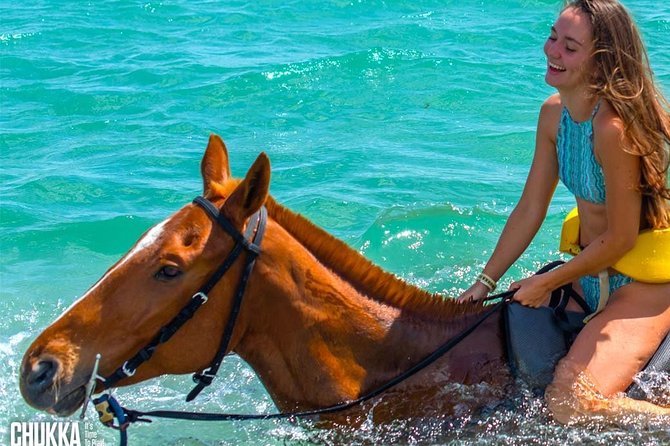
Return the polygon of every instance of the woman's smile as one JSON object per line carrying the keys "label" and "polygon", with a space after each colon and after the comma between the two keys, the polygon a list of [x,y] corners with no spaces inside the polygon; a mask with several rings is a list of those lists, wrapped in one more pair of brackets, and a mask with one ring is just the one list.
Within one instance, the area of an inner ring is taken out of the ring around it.
{"label": "woman's smile", "polygon": [[566,71],[566,68],[557,64],[550,62],[548,62],[548,71],[553,74],[557,74]]}

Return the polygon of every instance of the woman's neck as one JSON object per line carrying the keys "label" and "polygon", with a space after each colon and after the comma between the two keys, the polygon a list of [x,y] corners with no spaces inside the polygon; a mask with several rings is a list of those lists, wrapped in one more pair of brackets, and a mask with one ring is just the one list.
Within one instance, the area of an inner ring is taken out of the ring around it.
{"label": "woman's neck", "polygon": [[570,115],[573,119],[579,122],[587,120],[590,118],[594,108],[599,99],[585,89],[575,90],[565,91],[559,90],[562,104],[567,108]]}

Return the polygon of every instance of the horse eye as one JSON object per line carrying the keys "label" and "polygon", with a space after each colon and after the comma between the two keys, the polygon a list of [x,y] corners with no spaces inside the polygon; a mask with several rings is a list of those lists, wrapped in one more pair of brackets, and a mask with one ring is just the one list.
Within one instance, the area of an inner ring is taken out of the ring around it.
{"label": "horse eye", "polygon": [[182,271],[176,267],[167,265],[162,267],[155,275],[155,278],[159,280],[170,280],[175,278],[182,274]]}

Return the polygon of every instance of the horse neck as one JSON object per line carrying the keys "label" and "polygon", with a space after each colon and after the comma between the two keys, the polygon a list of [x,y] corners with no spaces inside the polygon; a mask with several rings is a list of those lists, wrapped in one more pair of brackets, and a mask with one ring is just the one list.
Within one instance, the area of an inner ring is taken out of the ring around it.
{"label": "horse neck", "polygon": [[[479,311],[472,305],[459,305],[411,286],[380,270],[350,248],[294,214],[271,203],[268,207],[274,220],[269,223],[263,251],[257,263],[258,275],[264,279],[254,283],[254,299],[250,299],[246,311],[245,333],[235,350],[253,367],[280,408],[289,409],[324,406],[356,397],[412,366],[443,342],[473,321]],[[470,350],[464,346],[454,352]]]}

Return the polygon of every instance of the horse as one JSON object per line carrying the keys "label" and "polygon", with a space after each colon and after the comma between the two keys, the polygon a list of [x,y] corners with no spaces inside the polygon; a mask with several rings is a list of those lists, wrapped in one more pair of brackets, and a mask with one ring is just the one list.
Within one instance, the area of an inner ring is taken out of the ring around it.
{"label": "horse", "polygon": [[[211,135],[201,162],[204,199],[240,233],[257,231],[250,218],[265,207],[268,216],[260,249],[223,354],[235,352],[252,367],[279,410],[286,412],[315,409],[353,400],[391,380],[480,319],[488,307],[480,302],[460,302],[424,291],[379,268],[355,250],[300,215],[279,204],[269,193],[271,171],[268,156],[261,152],[242,180],[231,177],[227,147],[219,136]],[[189,316],[167,341],[157,345],[134,371],[125,370],[127,360],[149,343],[193,298],[237,242],[199,203],[190,203],[147,231],[93,286],[33,341],[24,356],[20,370],[20,389],[25,401],[34,408],[65,417],[82,406],[97,354],[101,355],[97,374],[104,377],[123,369],[111,386],[128,386],[161,375],[200,372],[212,363],[231,315],[238,279],[245,273],[245,250],[203,298],[202,308]],[[454,414],[466,404],[479,407],[501,397],[501,392],[512,379],[506,363],[500,311],[484,320],[477,329],[431,365],[368,403],[329,417],[351,420],[372,415],[377,423],[405,418]],[[479,397],[462,398],[452,383],[478,384]],[[96,382],[96,393],[110,385]]]}

